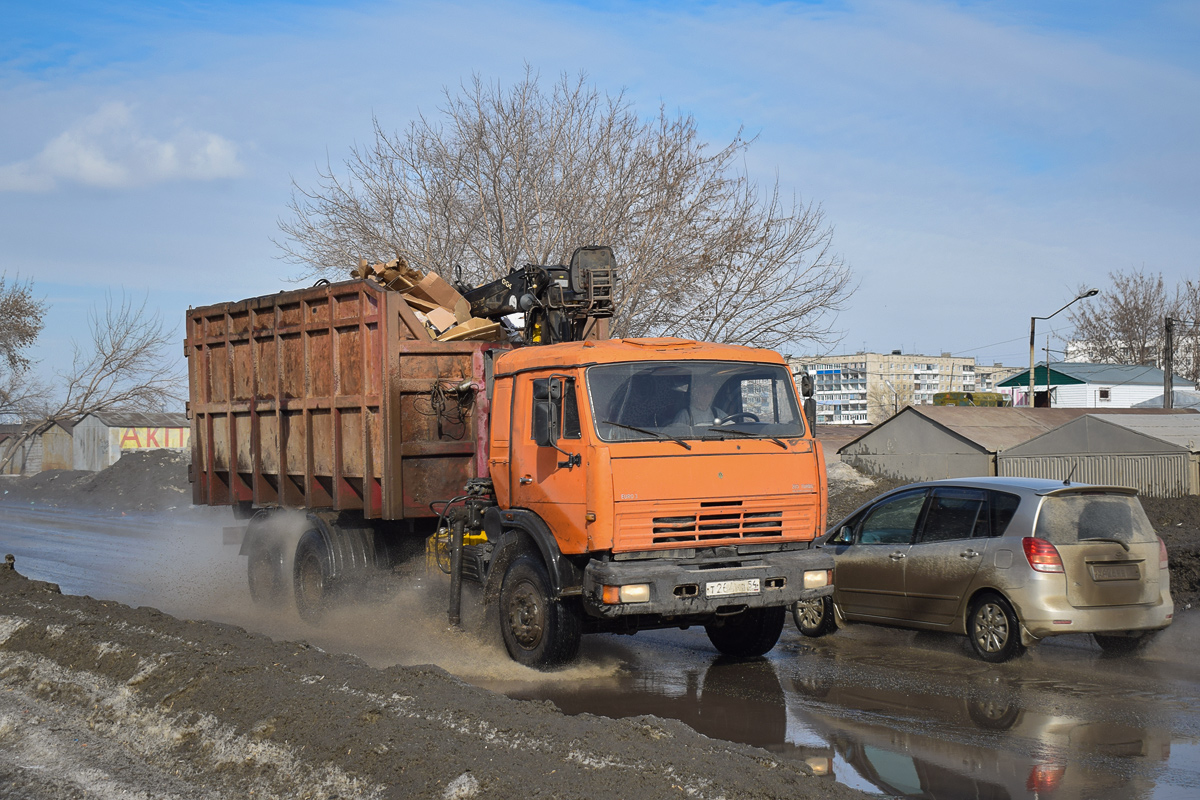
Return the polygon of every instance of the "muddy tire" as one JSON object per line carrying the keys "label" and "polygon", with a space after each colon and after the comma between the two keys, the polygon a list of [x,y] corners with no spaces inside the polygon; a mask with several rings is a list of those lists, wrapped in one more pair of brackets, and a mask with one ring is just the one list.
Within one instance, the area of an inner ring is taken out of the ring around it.
{"label": "muddy tire", "polygon": [[1092,633],[1092,638],[1096,643],[1106,654],[1120,656],[1136,654],[1145,648],[1155,637],[1159,631],[1155,630],[1126,635]]}
{"label": "muddy tire", "polygon": [[285,555],[282,543],[269,541],[268,537],[257,537],[250,547],[247,566],[248,585],[252,600],[255,604],[266,607],[279,607],[285,604],[291,588],[286,576]]}
{"label": "muddy tire", "polygon": [[990,663],[1002,663],[1020,655],[1026,650],[1020,640],[1019,622],[1010,604],[1002,597],[996,594],[986,594],[975,600],[968,615],[967,626],[968,638],[978,658]]}
{"label": "muddy tire", "polygon": [[818,638],[837,631],[837,626],[834,615],[832,599],[827,596],[810,600],[802,600],[795,603],[792,608],[792,617],[797,628],[805,637]]}
{"label": "muddy tire", "polygon": [[582,634],[582,616],[580,607],[569,600],[552,600],[549,577],[540,559],[528,554],[515,557],[505,572],[499,598],[499,622],[505,646],[514,661],[538,669],[549,669],[569,662],[578,655]]}
{"label": "muddy tire", "polygon": [[760,656],[770,651],[779,640],[786,617],[786,609],[782,606],[769,608],[751,609],[706,625],[705,630],[711,642],[717,650],[726,655],[742,658]]}
{"label": "muddy tire", "polygon": [[332,559],[326,542],[320,531],[310,528],[301,537],[296,547],[293,569],[293,580],[297,610],[302,619],[312,624],[318,624],[332,603],[335,585]]}

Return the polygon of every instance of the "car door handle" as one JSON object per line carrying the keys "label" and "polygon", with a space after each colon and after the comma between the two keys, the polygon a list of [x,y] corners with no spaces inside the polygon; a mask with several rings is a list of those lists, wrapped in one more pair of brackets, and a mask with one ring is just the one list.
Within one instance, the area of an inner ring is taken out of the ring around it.
{"label": "car door handle", "polygon": [[900,560],[905,558],[906,554],[902,552],[895,552],[889,555],[890,560]]}
{"label": "car door handle", "polygon": [[969,550],[964,551],[959,554],[960,557],[966,559],[970,559],[978,557],[981,555],[980,553],[971,549],[967,549]]}
{"label": "car door handle", "polygon": [[534,481],[530,475],[526,475],[519,478],[519,485],[529,485]]}

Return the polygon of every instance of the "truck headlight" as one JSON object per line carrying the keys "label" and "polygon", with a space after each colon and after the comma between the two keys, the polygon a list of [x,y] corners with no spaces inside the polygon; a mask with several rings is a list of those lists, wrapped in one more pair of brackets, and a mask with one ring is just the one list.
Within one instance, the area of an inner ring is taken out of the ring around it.
{"label": "truck headlight", "polygon": [[606,604],[631,603],[639,603],[650,602],[650,584],[635,584],[620,586],[602,586],[602,602]]}
{"label": "truck headlight", "polygon": [[830,584],[830,571],[826,570],[818,571],[805,571],[803,577],[803,585],[805,589],[812,589],[824,587]]}

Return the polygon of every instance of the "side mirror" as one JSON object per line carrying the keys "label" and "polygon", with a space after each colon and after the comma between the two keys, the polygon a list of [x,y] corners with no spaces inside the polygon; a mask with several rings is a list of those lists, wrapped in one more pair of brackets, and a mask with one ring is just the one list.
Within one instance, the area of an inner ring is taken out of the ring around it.
{"label": "side mirror", "polygon": [[853,530],[851,526],[843,525],[838,531],[829,541],[832,544],[850,544],[853,540]]}

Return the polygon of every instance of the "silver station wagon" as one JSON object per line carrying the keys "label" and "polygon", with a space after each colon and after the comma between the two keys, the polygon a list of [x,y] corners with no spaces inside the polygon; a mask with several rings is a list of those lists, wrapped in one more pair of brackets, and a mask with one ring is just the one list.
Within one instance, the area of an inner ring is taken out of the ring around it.
{"label": "silver station wagon", "polygon": [[1149,522],[1133,489],[1020,478],[967,478],[914,484],[896,489],[859,508],[825,534],[822,546],[835,554],[833,597],[795,605],[795,624],[805,636],[823,636],[850,621],[966,634],[976,654],[985,661],[1001,662],[1022,654],[1025,648],[1055,634],[1090,633],[1103,650],[1119,653],[1133,652],[1173,620],[1166,547]]}

